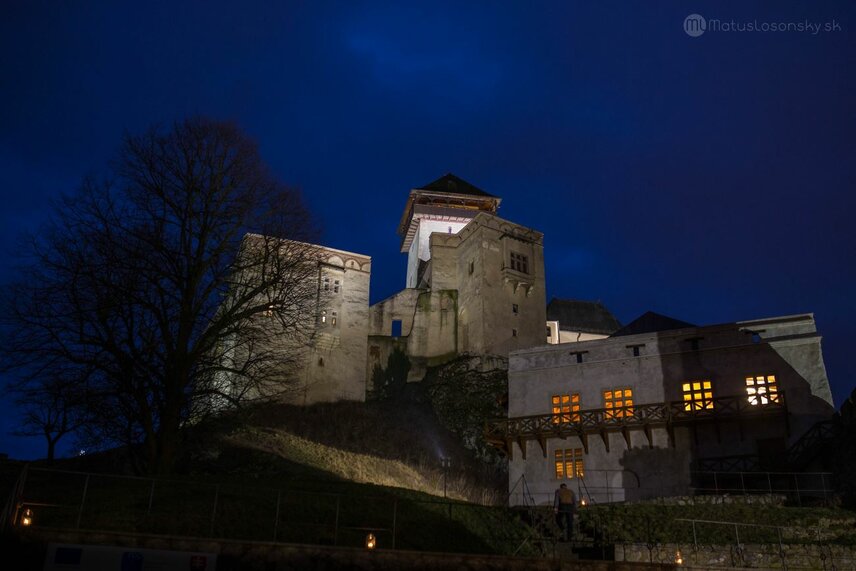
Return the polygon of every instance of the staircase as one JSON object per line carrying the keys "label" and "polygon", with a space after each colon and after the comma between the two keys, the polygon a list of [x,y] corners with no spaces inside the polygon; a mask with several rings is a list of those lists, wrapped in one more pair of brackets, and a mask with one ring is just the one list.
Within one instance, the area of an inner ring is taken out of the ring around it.
{"label": "staircase", "polygon": [[837,425],[833,419],[821,421],[816,423],[797,440],[787,451],[786,461],[789,467],[795,471],[804,469],[809,463],[828,450],[836,434]]}

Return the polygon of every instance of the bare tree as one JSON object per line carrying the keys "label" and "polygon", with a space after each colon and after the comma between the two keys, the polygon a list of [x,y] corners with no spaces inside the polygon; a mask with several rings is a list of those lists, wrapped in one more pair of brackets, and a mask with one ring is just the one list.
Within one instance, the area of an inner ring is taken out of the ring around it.
{"label": "bare tree", "polygon": [[86,421],[106,443],[142,444],[149,471],[162,474],[171,471],[179,449],[180,427],[193,414],[196,418],[221,405],[287,391],[292,385],[294,368],[311,336],[318,299],[318,249],[308,244],[314,237],[311,221],[298,193],[273,180],[262,162],[254,144],[233,125],[195,118],[178,124],[166,132],[156,129],[124,141],[108,184],[86,179],[79,193],[63,200],[48,228],[28,244],[29,258],[17,283],[8,288],[3,315],[8,335],[4,345],[4,366],[15,370],[24,382],[37,383],[54,369],[87,381]]}
{"label": "bare tree", "polygon": [[79,426],[81,421],[83,393],[77,385],[61,375],[41,377],[37,380],[32,380],[9,388],[15,396],[16,405],[23,411],[22,421],[19,429],[12,433],[18,436],[43,436],[46,441],[46,458],[49,463],[54,460],[58,442],[65,436],[75,431]]}

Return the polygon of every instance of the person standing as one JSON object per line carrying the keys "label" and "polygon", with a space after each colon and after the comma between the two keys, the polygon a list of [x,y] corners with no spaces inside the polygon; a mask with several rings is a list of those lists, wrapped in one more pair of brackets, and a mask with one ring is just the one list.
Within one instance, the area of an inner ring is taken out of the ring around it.
{"label": "person standing", "polygon": [[562,531],[564,541],[570,541],[573,534],[573,529],[574,517],[576,509],[576,500],[574,492],[569,489],[565,483],[562,483],[555,493],[554,502],[554,509],[557,524]]}

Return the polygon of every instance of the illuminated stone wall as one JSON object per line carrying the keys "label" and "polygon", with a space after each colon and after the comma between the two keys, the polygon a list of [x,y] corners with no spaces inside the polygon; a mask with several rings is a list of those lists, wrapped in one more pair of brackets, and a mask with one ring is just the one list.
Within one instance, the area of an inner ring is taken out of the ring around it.
{"label": "illuminated stone wall", "polygon": [[[413,366],[409,376],[410,380],[421,380],[428,366],[442,364],[463,353],[481,356],[507,356],[510,351],[545,344],[546,309],[542,234],[487,213],[479,213],[457,233],[435,232],[429,235],[430,259],[421,280],[423,287],[406,289],[372,306],[370,311],[368,377],[376,364],[383,365],[396,343],[404,345]],[[526,256],[527,272],[517,271],[510,268],[511,252]],[[401,323],[401,341],[391,340],[393,324],[396,320]]]}
{"label": "illuminated stone wall", "polygon": [[[694,434],[688,427],[675,429],[676,446],[670,446],[665,428],[652,429],[654,448],[650,449],[643,429],[631,429],[629,449],[621,432],[608,432],[609,452],[599,434],[589,435],[589,452],[583,456],[587,487],[603,502],[610,493],[610,500],[687,493],[690,466],[694,459],[742,455],[763,455],[779,447],[783,451],[817,421],[827,418],[833,413],[831,394],[823,362],[820,341],[812,314],[801,315],[617,337],[565,345],[554,345],[513,352],[509,360],[509,417],[551,414],[551,395],[579,394],[581,410],[604,408],[604,391],[631,388],[634,405],[682,400],[684,383],[710,381],[713,397],[737,396],[748,399],[746,376],[774,375],[778,391],[785,393],[790,425],[780,417],[764,419],[742,419],[742,425],[732,420],[701,425]],[[536,441],[528,442],[526,461],[514,443],[514,458],[509,464],[509,485],[511,489],[523,475],[529,487],[543,502],[549,502],[559,482],[554,471],[555,450],[583,448],[578,437],[547,440],[547,458]],[[583,482],[567,480],[574,488]],[[639,355],[634,357],[633,346],[638,346]]]}
{"label": "illuminated stone wall", "polygon": [[[344,400],[365,400],[366,379],[364,374],[367,352],[369,289],[371,270],[371,259],[366,256],[329,248],[322,248],[324,260],[318,267],[318,315],[312,347],[306,352],[305,363],[299,377],[299,390],[294,401],[303,404]],[[339,292],[335,291],[337,280]]]}

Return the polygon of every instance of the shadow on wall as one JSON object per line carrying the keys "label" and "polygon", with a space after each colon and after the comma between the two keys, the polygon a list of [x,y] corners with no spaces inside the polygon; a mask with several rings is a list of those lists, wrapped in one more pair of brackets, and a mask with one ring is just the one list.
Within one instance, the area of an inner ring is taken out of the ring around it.
{"label": "shadow on wall", "polygon": [[689,469],[692,454],[686,447],[662,448],[636,447],[625,451],[620,461],[622,468],[626,471],[623,475],[626,501],[633,501],[665,496],[688,495],[691,483]]}
{"label": "shadow on wall", "polygon": [[[663,393],[666,401],[678,401],[684,398],[683,383],[711,381],[713,398],[729,396],[745,396],[747,403],[753,398],[762,406],[761,396],[751,397],[747,391],[747,378],[774,379],[777,394],[784,393],[788,417],[745,418],[700,423],[683,431],[686,437],[685,448],[692,452],[689,458],[676,457],[685,463],[680,471],[685,472],[696,460],[741,455],[749,455],[765,461],[761,468],[768,470],[787,470],[782,453],[768,454],[773,448],[782,452],[817,422],[829,418],[834,412],[832,405],[823,398],[812,393],[811,380],[807,380],[797,368],[810,375],[817,386],[825,380],[820,345],[809,340],[801,344],[776,348],[765,342],[737,343],[730,347],[706,347],[704,337],[689,337],[681,342],[687,345],[675,353],[674,336],[663,335],[659,350],[662,355],[661,364],[664,382]],[[823,386],[815,389],[822,392]],[[769,383],[763,390],[769,390]]]}

